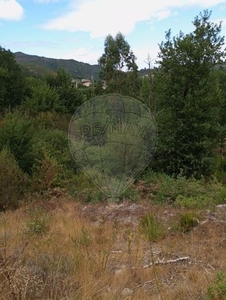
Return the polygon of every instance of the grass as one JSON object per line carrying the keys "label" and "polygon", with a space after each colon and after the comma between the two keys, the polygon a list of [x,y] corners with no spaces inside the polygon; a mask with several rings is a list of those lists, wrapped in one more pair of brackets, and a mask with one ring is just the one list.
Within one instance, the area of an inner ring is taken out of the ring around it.
{"label": "grass", "polygon": [[[200,222],[193,227],[194,216],[196,211],[164,204],[160,205],[144,199],[135,202],[122,202],[121,204],[109,206],[105,203],[82,203],[78,201],[73,201],[65,195],[57,199],[46,201],[39,200],[25,205],[14,211],[7,211],[0,215],[0,300],[18,299],[23,300],[43,299],[47,300],[78,299],[84,300],[93,299],[102,300],[130,299],[137,300],[147,299],[186,300],[206,300],[212,287],[216,287],[216,273],[226,274],[226,262],[225,258],[226,242],[226,218],[224,214],[218,215],[214,212],[198,211]],[[189,226],[189,230],[171,230],[179,224]],[[180,257],[189,257],[188,261],[174,262],[169,262]],[[141,234],[140,223],[148,235]]]}
{"label": "grass", "polygon": [[162,174],[152,174],[135,182],[122,196],[117,204],[107,202],[101,193],[84,175],[79,174],[70,189],[49,188],[45,195],[37,192],[29,195],[27,200],[15,211],[10,210],[0,213],[0,300],[76,300],[120,300],[126,299],[141,300],[145,299],[178,300],[209,300],[224,299],[226,266],[225,252],[226,248],[226,212],[215,208],[218,203],[226,203],[226,187],[214,179],[207,181],[187,180],[181,177],[176,180]]}

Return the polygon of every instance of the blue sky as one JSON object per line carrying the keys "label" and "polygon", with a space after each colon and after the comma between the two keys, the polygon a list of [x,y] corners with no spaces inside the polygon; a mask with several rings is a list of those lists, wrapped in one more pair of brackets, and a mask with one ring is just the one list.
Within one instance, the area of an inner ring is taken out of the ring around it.
{"label": "blue sky", "polygon": [[173,35],[177,35],[181,29],[185,34],[190,32],[194,29],[192,22],[197,15],[205,9],[208,9],[212,11],[211,21],[218,23],[223,20],[221,35],[226,36],[226,1],[216,0],[158,0],[154,1],[148,0],[32,0],[0,0],[0,45],[5,48],[9,49],[13,52],[20,51],[26,53],[55,58],[72,59],[92,64],[96,64],[98,59],[104,51],[104,40],[108,34],[114,36],[120,31],[124,36],[137,58],[137,62],[139,69],[147,67],[146,61],[149,53],[149,55],[153,60],[157,58],[157,54],[159,49],[158,44],[165,39],[165,31],[171,29]]}

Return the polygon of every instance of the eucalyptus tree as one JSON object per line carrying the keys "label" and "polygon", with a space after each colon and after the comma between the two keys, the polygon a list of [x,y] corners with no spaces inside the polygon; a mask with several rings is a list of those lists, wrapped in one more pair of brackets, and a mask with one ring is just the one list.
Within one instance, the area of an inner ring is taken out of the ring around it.
{"label": "eucalyptus tree", "polygon": [[113,35],[108,35],[105,40],[104,47],[104,52],[100,58],[99,58],[98,62],[102,69],[100,77],[105,83],[106,88],[106,92],[117,92],[123,94],[131,95],[135,96],[138,92],[139,87],[138,78],[138,67],[136,63],[136,58],[128,42],[126,41],[124,36],[119,32],[114,39]]}

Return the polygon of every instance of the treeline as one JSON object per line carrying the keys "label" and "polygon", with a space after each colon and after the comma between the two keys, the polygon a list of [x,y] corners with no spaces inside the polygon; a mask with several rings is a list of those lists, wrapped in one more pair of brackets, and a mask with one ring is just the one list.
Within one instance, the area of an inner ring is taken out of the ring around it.
{"label": "treeline", "polygon": [[135,55],[123,35],[119,32],[114,38],[110,35],[106,37],[103,54],[98,62],[102,69],[99,80],[89,87],[85,87],[81,84],[75,88],[72,84],[72,78],[65,70],[60,69],[55,76],[51,74],[42,78],[26,76],[18,65],[12,52],[0,47],[0,177],[1,184],[0,191],[0,209],[17,206],[24,193],[31,192],[43,193],[53,187],[58,186],[68,189],[84,184],[76,173],[77,169],[69,151],[67,131],[70,119],[75,110],[84,102],[95,96],[113,92],[134,97],[147,105],[155,116],[158,128],[158,141],[155,157],[149,167],[158,172],[163,172],[173,177],[183,176],[187,178],[193,177],[199,179],[203,177],[208,178],[214,175],[220,180],[226,180],[225,140],[226,136],[226,72],[223,67],[225,60],[224,39],[221,35],[221,24],[216,24],[210,21],[211,12],[205,11],[196,16],[193,22],[194,31],[188,34],[180,33],[176,36],[172,37],[170,30],[166,33],[166,38],[159,46],[158,64],[154,71],[150,69],[149,76],[138,77],[138,69]]}

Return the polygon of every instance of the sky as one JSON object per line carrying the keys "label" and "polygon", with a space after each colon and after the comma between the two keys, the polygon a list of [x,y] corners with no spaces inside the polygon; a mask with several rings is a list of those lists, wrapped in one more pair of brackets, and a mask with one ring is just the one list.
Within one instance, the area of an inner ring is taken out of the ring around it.
{"label": "sky", "polygon": [[136,62],[139,69],[148,68],[147,62],[148,58],[154,63],[157,58],[160,43],[165,40],[165,32],[171,29],[173,36],[176,36],[181,29],[185,34],[192,32],[194,28],[192,21],[205,9],[212,10],[211,21],[219,24],[222,20],[222,28],[221,35],[226,37],[226,1],[218,0],[158,0],[154,1],[150,0],[0,0],[0,46],[13,52],[19,51],[29,54],[53,58],[72,59],[91,64],[97,64],[99,59],[104,52],[104,41],[109,34],[115,37],[118,32],[122,33],[129,44],[137,59]]}

